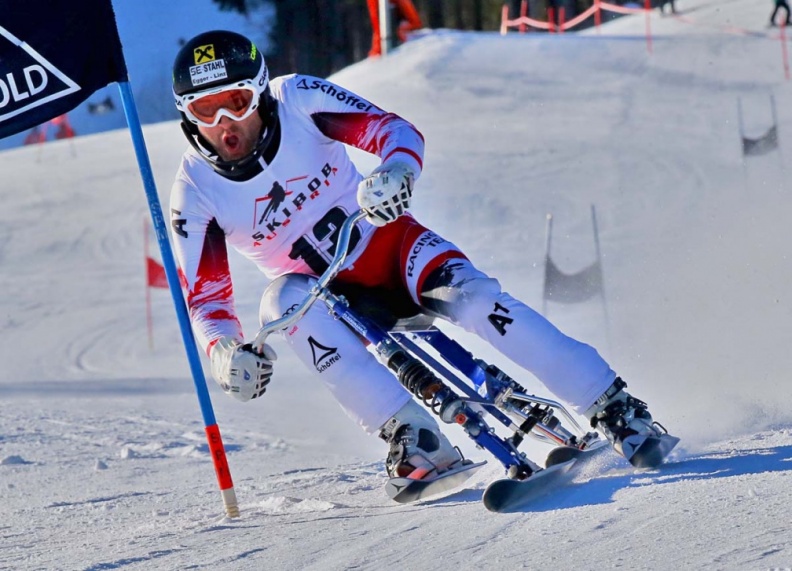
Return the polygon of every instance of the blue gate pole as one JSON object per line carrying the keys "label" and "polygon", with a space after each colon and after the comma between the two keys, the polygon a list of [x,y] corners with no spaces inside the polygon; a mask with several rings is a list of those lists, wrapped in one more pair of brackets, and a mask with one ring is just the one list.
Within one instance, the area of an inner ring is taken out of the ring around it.
{"label": "blue gate pole", "polygon": [[138,114],[129,82],[118,82],[126,118],[130,131],[141,176],[143,180],[146,195],[170,291],[178,319],[183,342],[186,352],[202,414],[209,447],[222,496],[226,513],[230,517],[239,517],[239,510],[222,439],[216,421],[211,401],[189,318],[187,308],[182,295],[176,266],[167,233],[167,226],[164,220]]}

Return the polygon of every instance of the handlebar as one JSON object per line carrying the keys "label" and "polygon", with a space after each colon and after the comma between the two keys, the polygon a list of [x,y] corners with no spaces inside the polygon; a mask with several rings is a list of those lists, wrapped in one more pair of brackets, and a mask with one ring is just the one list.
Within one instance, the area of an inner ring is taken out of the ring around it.
{"label": "handlebar", "polygon": [[287,328],[297,322],[320,297],[321,293],[338,274],[346,258],[352,231],[356,223],[367,215],[362,209],[350,215],[345,221],[340,229],[334,257],[327,269],[319,278],[306,297],[294,311],[280,318],[263,325],[252,343],[253,348],[256,352],[261,353],[266,339],[272,332]]}

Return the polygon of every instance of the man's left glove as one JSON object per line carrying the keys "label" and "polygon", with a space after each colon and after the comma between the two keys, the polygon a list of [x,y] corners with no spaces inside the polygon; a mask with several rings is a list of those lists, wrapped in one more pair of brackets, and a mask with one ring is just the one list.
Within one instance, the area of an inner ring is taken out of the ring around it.
{"label": "man's left glove", "polygon": [[391,163],[383,164],[373,170],[371,174],[360,182],[357,192],[357,201],[361,208],[365,210],[367,214],[366,218],[371,224],[381,227],[393,221],[406,212],[409,207],[415,177],[412,168],[404,162],[393,162]]}
{"label": "man's left glove", "polygon": [[254,352],[250,344],[243,344],[231,337],[221,337],[212,347],[210,354],[211,368],[214,378],[225,392],[241,402],[245,402],[258,397],[264,393],[273,373],[273,363],[277,358],[275,351],[269,346],[265,344],[261,355]]}

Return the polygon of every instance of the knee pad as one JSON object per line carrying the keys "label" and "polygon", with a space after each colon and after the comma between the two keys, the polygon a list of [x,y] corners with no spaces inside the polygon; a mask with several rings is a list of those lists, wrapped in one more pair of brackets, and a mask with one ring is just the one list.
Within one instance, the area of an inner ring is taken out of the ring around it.
{"label": "knee pad", "polygon": [[284,316],[297,308],[307,296],[311,289],[317,282],[316,278],[301,274],[287,274],[277,278],[270,283],[262,294],[259,311],[260,326]]}

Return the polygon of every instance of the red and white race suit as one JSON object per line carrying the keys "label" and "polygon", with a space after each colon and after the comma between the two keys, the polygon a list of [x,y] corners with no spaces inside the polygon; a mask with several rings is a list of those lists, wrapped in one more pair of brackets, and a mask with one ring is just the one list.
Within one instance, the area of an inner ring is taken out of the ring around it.
{"label": "red and white race suit", "polygon": [[[424,141],[417,129],[407,121],[326,80],[293,74],[272,80],[271,89],[278,106],[280,134],[274,154],[265,152],[261,171],[248,180],[235,181],[216,173],[193,148],[185,152],[172,191],[170,205],[174,249],[197,340],[206,351],[221,335],[244,339],[235,309],[226,248],[227,243],[251,261],[273,282],[262,298],[260,319],[265,322],[282,316],[308,292],[302,281],[288,279],[295,274],[319,275],[332,258],[341,222],[358,208],[355,191],[362,177],[350,160],[344,143],[376,155],[385,163],[396,160],[412,166],[417,180],[422,168]],[[499,283],[476,269],[458,248],[407,215],[379,229],[362,220],[351,237],[354,244],[338,282],[392,292],[481,336],[502,352],[537,376],[551,391],[582,413],[611,385],[616,375],[593,348],[567,337],[529,307],[501,291]],[[411,397],[350,330],[317,304],[284,337],[305,365],[317,372],[347,413],[370,433],[378,429]]]}

